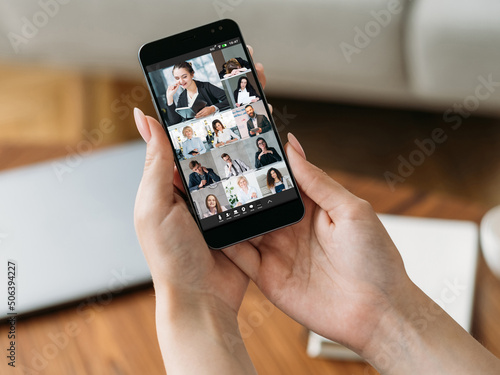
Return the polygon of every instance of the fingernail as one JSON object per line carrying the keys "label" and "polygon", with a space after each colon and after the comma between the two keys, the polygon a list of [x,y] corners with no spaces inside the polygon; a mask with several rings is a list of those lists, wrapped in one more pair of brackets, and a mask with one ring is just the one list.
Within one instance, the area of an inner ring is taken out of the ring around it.
{"label": "fingernail", "polygon": [[304,150],[297,138],[290,132],[288,132],[287,137],[288,140],[290,144],[296,151],[304,157],[305,160],[306,156],[306,155]]}
{"label": "fingernail", "polygon": [[144,114],[141,110],[136,107],[134,109],[134,117],[136,124],[138,130],[145,142],[148,143],[151,138],[151,134],[147,120]]}

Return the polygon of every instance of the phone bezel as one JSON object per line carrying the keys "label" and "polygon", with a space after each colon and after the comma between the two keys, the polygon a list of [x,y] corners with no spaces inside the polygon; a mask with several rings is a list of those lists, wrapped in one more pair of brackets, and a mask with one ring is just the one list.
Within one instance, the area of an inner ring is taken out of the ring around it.
{"label": "phone bezel", "polygon": [[[301,220],[305,214],[305,210],[296,181],[288,161],[274,121],[268,107],[268,103],[257,76],[256,70],[238,25],[233,20],[225,19],[145,44],[140,49],[138,55],[159,120],[167,134],[170,144],[174,147],[168,131],[168,126],[164,123],[160,114],[160,106],[153,91],[151,83],[146,67],[216,44],[234,38],[239,38],[247,60],[250,64],[257,85],[262,97],[266,112],[276,138],[285,163],[289,171],[298,198],[237,220],[225,223],[213,228],[205,230],[201,225],[201,220],[195,212],[193,216],[209,247],[213,249],[221,249],[295,223]],[[179,160],[174,158],[182,180],[190,206],[190,212],[194,212],[194,205],[185,178],[182,173]]]}

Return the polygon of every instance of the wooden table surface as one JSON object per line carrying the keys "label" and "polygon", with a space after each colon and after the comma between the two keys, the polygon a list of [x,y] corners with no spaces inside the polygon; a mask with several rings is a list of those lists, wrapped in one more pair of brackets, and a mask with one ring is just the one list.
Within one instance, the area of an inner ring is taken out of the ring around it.
{"label": "wooden table surface", "polygon": [[[73,305],[25,318],[19,317],[17,324],[17,368],[8,368],[4,354],[0,366],[1,374],[160,374],[165,373],[156,338],[154,315],[154,289],[149,285],[141,289],[115,295],[110,302],[98,298],[86,301],[86,308],[84,314]],[[364,375],[377,373],[366,364],[308,358],[305,353],[306,343],[306,330],[275,308],[270,309],[265,298],[252,283],[243,302],[239,317],[240,323],[244,330],[244,341],[260,375],[301,374],[331,375],[335,374]],[[426,217],[472,220],[478,223],[488,208],[447,197],[420,192],[403,185],[392,193],[383,181],[329,170],[329,174],[355,194],[371,202],[377,212]],[[496,355],[500,357],[500,282],[494,278],[481,257],[479,264],[473,323],[473,335]],[[65,155],[64,148],[48,147],[22,149],[0,145],[0,170],[47,158]],[[0,328],[2,354],[6,352],[8,327],[4,322]]]}

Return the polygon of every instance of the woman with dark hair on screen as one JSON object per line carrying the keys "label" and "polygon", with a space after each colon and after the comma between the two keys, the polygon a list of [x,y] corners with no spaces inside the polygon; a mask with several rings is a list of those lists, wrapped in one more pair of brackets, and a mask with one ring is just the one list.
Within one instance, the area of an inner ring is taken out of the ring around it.
{"label": "woman with dark hair on screen", "polygon": [[206,197],[205,201],[205,205],[208,210],[204,215],[204,219],[205,218],[218,214],[222,213],[222,212],[227,210],[227,208],[226,207],[221,205],[216,196],[212,194],[210,194]]}
{"label": "woman with dark hair on screen", "polygon": [[214,142],[215,147],[220,147],[236,141],[240,139],[240,137],[234,133],[231,129],[226,129],[222,123],[219,119],[215,119],[212,123],[212,127],[215,133]]}
{"label": "woman with dark hair on screen", "polygon": [[293,186],[288,178],[282,176],[279,170],[275,168],[270,168],[267,173],[267,177],[266,180],[267,186],[271,191],[274,194],[290,188]]}
{"label": "woman with dark hair on screen", "polygon": [[[176,81],[174,85],[169,86],[166,93],[167,103],[167,119],[168,125],[180,123],[184,118],[175,111],[176,108],[190,107],[195,108],[201,107],[196,112],[195,118],[199,118],[211,115],[217,111],[229,108],[229,103],[225,91],[209,82],[198,81],[193,79],[195,73],[190,62],[181,62],[173,66],[172,73]],[[184,90],[179,96],[176,104],[174,101],[174,95],[178,90],[181,86]]]}
{"label": "woman with dark hair on screen", "polygon": [[256,141],[256,143],[258,150],[255,155],[255,168],[259,168],[282,160],[281,156],[278,153],[274,147],[268,147],[267,143],[264,138],[260,137]]}
{"label": "woman with dark hair on screen", "polygon": [[251,102],[255,102],[260,99],[256,91],[248,80],[248,78],[244,76],[239,78],[237,88],[234,92],[234,99],[237,107],[243,104],[247,104]]}

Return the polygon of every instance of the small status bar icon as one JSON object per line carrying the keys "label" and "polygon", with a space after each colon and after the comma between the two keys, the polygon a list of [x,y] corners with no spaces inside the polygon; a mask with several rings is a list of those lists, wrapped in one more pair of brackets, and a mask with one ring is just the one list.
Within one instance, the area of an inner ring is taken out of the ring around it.
{"label": "small status bar icon", "polygon": [[227,44],[222,44],[222,48],[228,47],[227,46]]}

